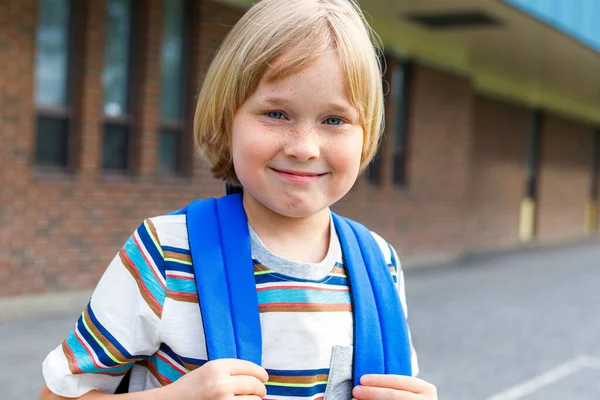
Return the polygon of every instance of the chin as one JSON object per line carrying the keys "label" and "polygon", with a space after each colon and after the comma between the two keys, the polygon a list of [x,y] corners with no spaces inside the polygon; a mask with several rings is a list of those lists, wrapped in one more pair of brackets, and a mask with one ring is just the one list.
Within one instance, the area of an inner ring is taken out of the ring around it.
{"label": "chin", "polygon": [[280,215],[291,218],[304,218],[309,217],[319,212],[328,207],[327,202],[315,202],[313,198],[304,198],[304,196],[294,197],[283,196],[279,198],[272,198],[260,199],[259,201],[274,212]]}
{"label": "chin", "polygon": [[309,217],[313,215],[326,208],[326,205],[322,207],[315,207],[314,205],[310,206],[306,203],[302,204],[295,202],[283,201],[275,204],[270,208],[277,213],[283,216],[291,218],[304,218]]}
{"label": "chin", "polygon": [[275,210],[277,213],[285,217],[290,218],[295,218],[299,219],[306,218],[312,216],[316,214],[322,210],[307,210],[297,209],[293,210],[284,209],[280,210]]}

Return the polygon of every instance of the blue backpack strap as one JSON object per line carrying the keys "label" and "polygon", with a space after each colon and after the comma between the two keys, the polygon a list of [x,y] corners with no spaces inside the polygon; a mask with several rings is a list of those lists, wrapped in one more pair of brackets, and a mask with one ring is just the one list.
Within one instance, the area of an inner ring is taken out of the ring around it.
{"label": "blue backpack strap", "polygon": [[403,308],[395,285],[391,277],[379,246],[367,228],[355,222],[333,214],[333,220],[341,242],[348,274],[354,310],[355,340],[354,361],[354,385],[359,385],[360,377],[366,374],[394,374],[410,376],[412,374],[409,335]]}
{"label": "blue backpack strap", "polygon": [[221,235],[227,280],[229,288],[232,316],[239,359],[251,361],[258,365],[262,365],[262,342],[259,307],[254,272],[254,265],[252,260],[250,239],[247,218],[243,205],[241,193],[220,198],[217,202],[218,214],[221,226]]}
{"label": "blue backpack strap", "polygon": [[243,208],[241,195],[237,194],[217,199],[198,200],[187,206],[187,224],[189,240],[209,359],[232,358],[244,359],[262,365],[262,343],[259,314],[246,214]]}
{"label": "blue backpack strap", "polygon": [[412,375],[411,356],[411,350],[407,322],[397,288],[390,274],[389,267],[377,242],[366,227],[354,221],[347,220],[358,240],[364,261],[367,266],[378,310],[381,327],[381,332],[384,348],[385,374]]}

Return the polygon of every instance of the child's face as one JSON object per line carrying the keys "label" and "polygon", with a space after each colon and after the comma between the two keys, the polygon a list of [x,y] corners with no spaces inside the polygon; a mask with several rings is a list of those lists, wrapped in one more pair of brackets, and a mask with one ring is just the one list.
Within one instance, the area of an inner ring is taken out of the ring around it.
{"label": "child's face", "polygon": [[232,153],[236,174],[251,201],[255,201],[281,215],[291,217],[307,217],[325,209],[345,195],[350,189],[358,176],[363,144],[363,130],[357,109],[353,107],[347,96],[337,54],[331,50],[300,71],[278,81],[261,80],[256,91],[244,102],[235,115],[232,126]]}

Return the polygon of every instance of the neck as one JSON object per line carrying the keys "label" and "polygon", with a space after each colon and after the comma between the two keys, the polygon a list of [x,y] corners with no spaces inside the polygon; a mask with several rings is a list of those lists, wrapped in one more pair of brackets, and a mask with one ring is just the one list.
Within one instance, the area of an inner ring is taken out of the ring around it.
{"label": "neck", "polygon": [[314,263],[321,262],[325,257],[329,248],[330,228],[330,210],[327,208],[315,214],[305,217],[288,217],[275,212],[254,199],[249,194],[244,194],[243,201],[249,224],[259,237],[266,247],[276,254],[291,261]]}

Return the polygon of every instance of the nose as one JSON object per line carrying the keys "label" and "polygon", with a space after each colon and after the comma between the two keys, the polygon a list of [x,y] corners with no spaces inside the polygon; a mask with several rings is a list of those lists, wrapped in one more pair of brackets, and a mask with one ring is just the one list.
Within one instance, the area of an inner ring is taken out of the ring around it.
{"label": "nose", "polygon": [[318,158],[320,154],[320,149],[319,136],[316,128],[305,125],[297,128],[294,128],[290,131],[289,136],[284,148],[284,154],[288,157],[293,158],[299,161],[307,161],[313,159]]}

